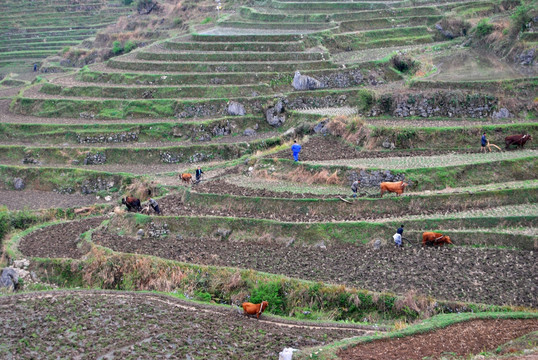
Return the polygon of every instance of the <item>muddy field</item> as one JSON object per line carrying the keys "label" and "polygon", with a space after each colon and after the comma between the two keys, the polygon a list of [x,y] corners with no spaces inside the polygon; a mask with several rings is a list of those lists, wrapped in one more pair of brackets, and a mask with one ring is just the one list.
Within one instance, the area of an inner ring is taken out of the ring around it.
{"label": "muddy field", "polygon": [[517,320],[508,319],[504,320],[477,320],[460,323],[430,333],[420,334],[408,337],[376,341],[347,349],[338,354],[342,360],[360,359],[365,360],[397,360],[404,359],[409,360],[438,359],[445,354],[452,358],[456,356],[467,356],[471,354],[478,354],[484,351],[493,351],[499,346],[511,340],[522,336],[528,333],[538,330],[538,319]]}
{"label": "muddy field", "polygon": [[104,233],[94,233],[92,239],[96,243],[120,252],[155,255],[163,258],[198,264],[235,267],[285,275],[297,278],[358,287],[376,291],[390,291],[402,293],[415,288],[419,293],[441,299],[478,302],[492,304],[510,304],[538,307],[538,256],[535,252],[498,249],[483,249],[456,247],[450,248],[411,248],[397,249],[389,245],[378,250],[366,246],[358,247],[351,244],[297,246],[290,242],[278,242],[272,239],[246,242],[179,238],[171,236],[157,239],[145,238],[140,240],[130,237]]}
{"label": "muddy field", "polygon": [[284,347],[302,348],[312,346],[321,346],[340,339],[363,335],[370,332],[353,325],[315,325],[301,322],[283,321],[264,315],[260,321],[244,317],[234,310],[206,305],[200,305],[161,295],[136,293],[98,292],[71,292],[59,292],[35,293],[0,297],[0,316],[2,320],[0,331],[0,357],[5,359],[12,358],[42,358],[46,354],[65,359],[121,359],[134,358],[151,359],[160,358],[195,359],[276,359]]}
{"label": "muddy field", "polygon": [[23,255],[31,257],[54,258],[78,258],[82,255],[77,246],[79,242],[79,236],[83,233],[98,226],[104,219],[102,216],[93,218],[58,224],[54,225],[34,231],[21,239],[18,247]]}

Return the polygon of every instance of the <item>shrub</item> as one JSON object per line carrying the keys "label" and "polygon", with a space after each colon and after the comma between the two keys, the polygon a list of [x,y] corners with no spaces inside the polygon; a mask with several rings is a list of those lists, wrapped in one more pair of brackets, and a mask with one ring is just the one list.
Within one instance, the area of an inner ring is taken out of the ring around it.
{"label": "shrub", "polygon": [[212,17],[207,17],[201,21],[201,24],[205,24],[209,23],[213,21]]}
{"label": "shrub", "polygon": [[183,20],[180,18],[175,18],[173,21],[173,26],[176,27],[181,27],[183,24]]}
{"label": "shrub", "polygon": [[113,44],[112,52],[114,55],[118,55],[122,53],[124,49],[120,41],[114,41]]}
{"label": "shrub", "polygon": [[402,55],[396,54],[398,55],[394,55],[391,59],[391,62],[394,68],[402,73],[407,73],[414,69],[416,65],[415,61],[408,57]]}
{"label": "shrub", "polygon": [[525,30],[527,24],[531,19],[531,11],[534,9],[528,5],[523,5],[516,8],[515,12],[511,15],[510,20],[510,27],[509,33],[510,37],[516,37],[520,32]]}
{"label": "shrub", "polygon": [[483,37],[488,35],[493,31],[494,27],[492,24],[490,24],[488,19],[481,19],[475,28],[475,32],[479,37]]}
{"label": "shrub", "polygon": [[268,308],[272,313],[282,315],[284,314],[284,301],[280,293],[281,287],[281,282],[270,282],[268,283],[262,283],[256,288],[252,292],[250,301],[253,303],[260,303],[263,301],[268,301],[269,305]]}
{"label": "shrub", "polygon": [[125,44],[123,50],[126,53],[128,53],[137,47],[137,45],[134,41],[130,40],[128,40]]}

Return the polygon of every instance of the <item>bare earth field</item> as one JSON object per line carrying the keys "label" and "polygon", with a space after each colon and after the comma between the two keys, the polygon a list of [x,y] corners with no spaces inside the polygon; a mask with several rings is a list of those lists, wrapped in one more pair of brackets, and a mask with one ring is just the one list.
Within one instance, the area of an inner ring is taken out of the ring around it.
{"label": "bare earth field", "polygon": [[55,192],[47,191],[28,190],[20,191],[0,190],[0,205],[4,205],[10,210],[22,210],[26,208],[33,210],[55,208],[70,208],[82,206],[87,206],[100,203],[108,203],[102,198],[97,200],[95,195],[69,194],[60,194]]}
{"label": "bare earth field", "polygon": [[263,315],[260,321],[244,317],[236,311],[207,305],[199,305],[166,296],[138,293],[93,292],[89,291],[79,292],[60,292],[34,293],[0,297],[0,316],[3,322],[0,332],[0,358],[43,358],[44,354],[54,355],[54,358],[85,359],[169,358],[180,359],[275,359],[284,347],[322,346],[336,340],[363,335],[369,332],[358,326],[311,324],[290,321],[282,322]]}
{"label": "bare earth field", "polygon": [[[439,359],[442,355],[455,356],[467,356],[471,354],[477,354],[483,351],[491,351],[508,341],[522,336],[530,332],[538,330],[538,319],[517,320],[476,320],[460,323],[429,333],[415,335],[411,337],[397,338],[372,342],[347,349],[338,354],[342,360],[356,359],[367,360],[397,360],[404,359],[408,360]],[[537,359],[533,356],[528,358],[522,356],[522,359]]]}
{"label": "bare earth field", "polygon": [[402,293],[415,288],[420,293],[441,299],[480,302],[491,304],[515,304],[538,307],[536,295],[538,291],[538,256],[535,252],[500,249],[481,249],[466,247],[440,248],[424,248],[410,247],[399,249],[389,246],[376,250],[369,247],[350,244],[320,244],[312,246],[295,245],[292,241],[270,239],[266,240],[236,242],[216,240],[168,237],[159,239],[135,238],[105,233],[94,233],[93,242],[120,252],[153,255],[168,259],[199,264],[235,267],[285,275],[291,277],[364,288],[376,291],[388,291]]}

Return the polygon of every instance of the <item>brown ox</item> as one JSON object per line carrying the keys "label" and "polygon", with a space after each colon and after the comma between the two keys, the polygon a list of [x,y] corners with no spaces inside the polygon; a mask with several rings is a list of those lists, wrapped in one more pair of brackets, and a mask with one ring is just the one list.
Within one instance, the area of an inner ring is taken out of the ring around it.
{"label": "brown ox", "polygon": [[192,180],[192,175],[189,173],[182,173],[180,176],[181,179],[183,183],[189,184]]}
{"label": "brown ox", "polygon": [[517,134],[519,135],[515,135],[507,136],[505,139],[506,149],[507,149],[512,145],[523,148],[527,141],[533,140],[532,139],[531,135],[527,134]]}
{"label": "brown ox", "polygon": [[122,204],[126,205],[128,211],[141,211],[142,209],[141,205],[140,200],[134,197],[130,196],[129,196],[125,198],[122,198]]}
{"label": "brown ox", "polygon": [[453,244],[449,236],[444,235],[439,233],[429,232],[425,232],[424,231],[423,236],[422,246],[442,246],[446,243],[447,244]]}
{"label": "brown ox", "polygon": [[398,181],[400,182],[383,182],[380,184],[381,194],[382,197],[385,192],[394,192],[398,194],[396,195],[401,195],[404,191],[406,186],[408,186],[408,184],[402,181]]}
{"label": "brown ox", "polygon": [[251,315],[256,315],[257,319],[259,319],[259,317],[264,311],[267,307],[268,306],[268,302],[263,300],[261,304],[255,304],[247,302],[244,302],[242,305],[244,312],[243,314],[246,316]]}

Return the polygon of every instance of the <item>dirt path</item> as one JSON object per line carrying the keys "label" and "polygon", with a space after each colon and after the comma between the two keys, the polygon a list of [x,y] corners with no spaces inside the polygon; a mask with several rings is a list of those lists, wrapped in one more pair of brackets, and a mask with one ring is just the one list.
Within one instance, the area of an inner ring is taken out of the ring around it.
{"label": "dirt path", "polygon": [[399,360],[404,359],[408,360],[437,359],[443,355],[448,356],[461,356],[467,358],[471,354],[477,354],[483,351],[491,351],[511,340],[538,330],[538,319],[498,319],[496,320],[476,320],[458,323],[436,331],[399,338],[375,341],[346,349],[338,353],[339,358],[343,360],[359,359],[364,360]]}
{"label": "dirt path", "polygon": [[[197,304],[162,295],[142,293],[93,291],[63,291],[59,292],[43,292],[0,297],[0,315],[4,321],[0,333],[4,346],[0,347],[0,354],[4,357],[14,354],[23,358],[36,357],[45,353],[64,358],[95,359],[153,358],[254,359],[275,359],[284,347],[302,348],[309,346],[322,346],[334,341],[355,336],[365,335],[372,332],[361,327],[343,324],[317,324],[280,319],[263,314],[261,321],[245,318],[236,311],[228,308]],[[40,334],[36,338],[31,334]]]}

